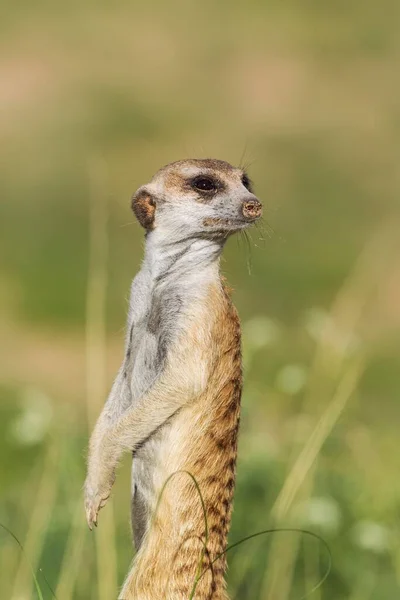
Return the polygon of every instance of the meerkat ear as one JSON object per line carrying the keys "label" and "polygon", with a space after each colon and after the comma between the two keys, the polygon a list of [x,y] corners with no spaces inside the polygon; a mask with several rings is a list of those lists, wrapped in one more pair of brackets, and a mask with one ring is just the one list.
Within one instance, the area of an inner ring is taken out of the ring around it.
{"label": "meerkat ear", "polygon": [[150,192],[144,187],[138,190],[134,195],[131,202],[131,206],[134,213],[140,224],[144,229],[149,230],[154,229],[154,224],[156,205],[154,198]]}

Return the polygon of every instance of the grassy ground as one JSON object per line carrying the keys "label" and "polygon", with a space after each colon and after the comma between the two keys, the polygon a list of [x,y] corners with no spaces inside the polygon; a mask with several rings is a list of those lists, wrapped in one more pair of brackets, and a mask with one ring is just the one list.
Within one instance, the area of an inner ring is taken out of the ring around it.
{"label": "grassy ground", "polygon": [[[236,500],[230,543],[267,528],[298,527],[316,533],[329,544],[333,565],[327,582],[310,597],[320,600],[394,600],[400,590],[400,458],[398,438],[400,379],[400,187],[399,172],[400,40],[397,29],[399,6],[395,1],[305,2],[174,2],[167,3],[67,4],[17,2],[4,7],[0,27],[1,130],[0,279],[0,453],[0,521],[20,539],[26,555],[6,531],[0,531],[1,598],[23,600],[37,597],[29,564],[37,574],[44,598],[63,600],[111,600],[127,569],[132,555],[129,525],[129,459],[122,466],[112,501],[104,510],[95,535],[86,530],[81,498],[88,427],[98,413],[121,358],[127,294],[131,277],[140,265],[143,237],[129,210],[130,194],[164,163],[186,156],[213,156],[247,164],[258,194],[264,202],[266,219],[263,230],[253,230],[251,248],[234,238],[228,244],[223,265],[244,325],[245,388]],[[229,586],[234,600],[297,600],[312,590],[327,569],[329,557],[323,544],[310,536],[284,532],[256,538],[229,552]]]}

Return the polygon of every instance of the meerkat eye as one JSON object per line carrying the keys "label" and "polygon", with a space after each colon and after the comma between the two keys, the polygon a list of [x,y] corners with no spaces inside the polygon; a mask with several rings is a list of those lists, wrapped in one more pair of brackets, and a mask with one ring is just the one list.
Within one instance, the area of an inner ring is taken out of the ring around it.
{"label": "meerkat eye", "polygon": [[218,184],[212,177],[199,176],[192,180],[191,184],[193,188],[199,191],[208,192],[215,192],[218,188]]}
{"label": "meerkat eye", "polygon": [[247,190],[251,192],[252,192],[252,183],[250,179],[245,172],[242,177],[242,183]]}

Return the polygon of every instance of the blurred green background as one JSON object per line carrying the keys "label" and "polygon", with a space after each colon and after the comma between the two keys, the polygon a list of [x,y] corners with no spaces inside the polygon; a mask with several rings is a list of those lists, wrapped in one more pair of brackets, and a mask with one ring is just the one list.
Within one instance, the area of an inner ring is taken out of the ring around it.
{"label": "blurred green background", "polygon": [[[245,384],[237,489],[230,543],[266,528],[295,527],[310,530],[325,539],[333,555],[329,579],[309,597],[319,600],[393,600],[400,597],[400,453],[399,449],[400,393],[400,5],[396,0],[266,1],[77,2],[59,3],[18,1],[2,6],[0,49],[1,198],[0,217],[0,412],[0,521],[21,541],[25,554],[6,530],[0,530],[0,598],[6,600],[40,598],[33,585],[32,566],[45,599],[76,600],[115,598],[132,556],[129,519],[129,456],[123,463],[111,503],[103,510],[96,533],[86,530],[81,494],[88,430],[99,411],[122,357],[129,282],[140,265],[144,237],[129,210],[130,195],[166,162],[186,157],[215,157],[246,165],[265,206],[264,226],[251,232],[251,244],[231,238],[224,253],[223,271],[232,287],[243,325]],[[250,541],[229,553],[229,589],[234,600],[299,600],[315,587],[329,565],[324,544],[305,534],[277,533]]]}

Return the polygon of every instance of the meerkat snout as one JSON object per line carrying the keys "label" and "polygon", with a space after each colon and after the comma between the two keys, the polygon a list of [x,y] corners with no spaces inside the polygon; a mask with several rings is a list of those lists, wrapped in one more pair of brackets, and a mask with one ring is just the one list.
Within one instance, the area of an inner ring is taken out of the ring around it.
{"label": "meerkat snout", "polygon": [[255,198],[249,198],[244,201],[242,205],[242,213],[245,219],[248,220],[253,221],[261,217],[262,213],[262,204]]}

